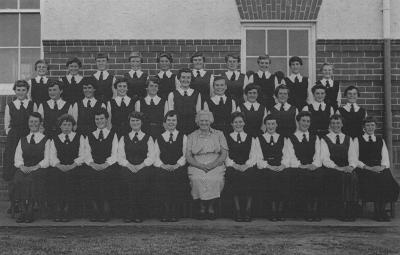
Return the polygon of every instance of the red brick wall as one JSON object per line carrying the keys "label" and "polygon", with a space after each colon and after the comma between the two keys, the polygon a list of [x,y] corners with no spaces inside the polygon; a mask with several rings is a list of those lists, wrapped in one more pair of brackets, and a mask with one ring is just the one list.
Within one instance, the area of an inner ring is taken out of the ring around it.
{"label": "red brick wall", "polygon": [[239,12],[240,18],[246,20],[316,20],[323,0],[236,0],[237,7]]}

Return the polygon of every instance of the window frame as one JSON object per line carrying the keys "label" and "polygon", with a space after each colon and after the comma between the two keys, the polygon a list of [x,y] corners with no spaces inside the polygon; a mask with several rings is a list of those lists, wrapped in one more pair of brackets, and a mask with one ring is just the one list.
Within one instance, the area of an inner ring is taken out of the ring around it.
{"label": "window frame", "polygon": [[[17,8],[11,9],[0,9],[0,14],[18,14],[18,46],[0,46],[0,49],[18,49],[18,79],[20,79],[21,71],[21,49],[39,49],[40,51],[39,57],[42,59],[44,57],[43,46],[43,30],[44,26],[43,22],[42,15],[44,0],[40,0],[40,9],[20,9],[20,0],[17,0]],[[39,14],[40,18],[40,46],[21,46],[21,14]],[[13,89],[13,83],[0,83],[0,95],[10,95],[14,94]]]}
{"label": "window frame", "polygon": [[[241,31],[241,72],[246,73],[247,58],[246,45],[246,34],[247,30],[264,30],[266,38],[266,47],[268,42],[267,39],[268,30],[308,30],[308,61],[309,79],[313,85],[316,81],[316,21],[304,22],[300,22],[284,21],[278,20],[280,21],[250,21],[242,22]],[[287,44],[287,64],[290,57],[289,52],[289,44]],[[284,70],[287,76],[289,74]],[[286,39],[289,40],[289,38]]]}

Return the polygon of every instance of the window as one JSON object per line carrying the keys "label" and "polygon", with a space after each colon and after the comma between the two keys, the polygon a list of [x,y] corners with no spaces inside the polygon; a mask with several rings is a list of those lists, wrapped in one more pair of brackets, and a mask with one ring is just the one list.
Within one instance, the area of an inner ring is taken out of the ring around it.
{"label": "window", "polygon": [[28,79],[34,74],[34,62],[41,57],[41,29],[40,6],[40,0],[1,0],[0,3],[0,82],[0,93],[4,94],[5,91],[10,92],[11,84],[18,79]]}
{"label": "window", "polygon": [[315,82],[315,25],[312,23],[308,24],[288,23],[277,23],[261,24],[243,24],[242,29],[242,62],[242,71],[245,72],[250,70],[254,71],[258,71],[257,59],[259,55],[268,54],[272,61],[270,68],[271,73],[282,70],[287,76],[290,72],[288,64],[290,56],[300,56],[303,60],[303,65],[302,74],[310,77],[311,81]]}

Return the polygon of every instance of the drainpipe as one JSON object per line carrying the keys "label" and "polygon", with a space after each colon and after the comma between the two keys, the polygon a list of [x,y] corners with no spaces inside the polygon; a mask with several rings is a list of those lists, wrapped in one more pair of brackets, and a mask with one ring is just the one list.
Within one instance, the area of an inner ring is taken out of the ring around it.
{"label": "drainpipe", "polygon": [[393,170],[393,153],[392,130],[392,118],[391,95],[391,44],[390,37],[391,39],[390,30],[390,0],[382,0],[383,8],[383,27],[384,61],[384,135],[386,143],[388,148],[390,161]]}

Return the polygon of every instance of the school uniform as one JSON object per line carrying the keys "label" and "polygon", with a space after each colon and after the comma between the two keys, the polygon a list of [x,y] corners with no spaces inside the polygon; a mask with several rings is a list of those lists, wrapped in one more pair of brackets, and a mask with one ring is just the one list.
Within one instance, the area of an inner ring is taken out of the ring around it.
{"label": "school uniform", "polygon": [[97,71],[90,77],[91,81],[92,82],[96,84],[95,97],[98,100],[103,103],[110,101],[113,97],[114,92],[113,91],[113,84],[115,83],[116,79],[112,74],[105,70],[106,71]]}
{"label": "school uniform", "polygon": [[214,121],[211,125],[212,128],[222,131],[226,135],[228,135],[232,129],[231,124],[231,115],[236,109],[236,104],[234,100],[230,96],[222,95],[223,96],[218,95],[214,95],[214,96],[207,100],[204,104],[204,108],[208,110],[213,113]]}
{"label": "school uniform", "polygon": [[94,98],[85,98],[74,104],[72,110],[72,114],[75,119],[77,123],[77,133],[82,135],[86,137],[90,133],[97,129],[95,122],[95,113],[102,108],[106,109],[106,105]]}
{"label": "school uniform", "polygon": [[190,85],[191,88],[199,92],[201,96],[202,100],[202,105],[209,99],[213,90],[213,82],[214,78],[212,73],[203,69],[198,70],[193,68],[192,73],[193,73],[192,78]]}
{"label": "school uniform", "polygon": [[267,111],[265,107],[257,102],[253,103],[247,101],[241,104],[240,104],[237,110],[241,112],[245,115],[246,122],[244,127],[244,131],[248,134],[253,137],[256,137],[262,134],[261,128],[263,125],[263,120],[267,114]]}
{"label": "school uniform", "polygon": [[124,135],[128,133],[130,129],[129,119],[128,118],[129,114],[135,110],[135,102],[130,97],[126,96],[120,97],[122,96],[117,96],[109,101],[107,107],[110,117],[112,128],[116,133],[119,138]]}
{"label": "school uniform", "polygon": [[[83,169],[82,177],[84,190],[82,191],[87,195],[86,199],[89,201],[94,201],[98,207],[102,207],[103,202],[113,202],[112,209],[115,209],[116,199],[117,201],[116,193],[117,195],[116,188],[119,184],[119,170],[115,163],[117,162],[118,140],[116,133],[112,130],[106,128],[102,129],[97,129],[93,132],[89,133],[85,141],[86,154],[85,163],[88,166]],[[109,166],[102,171],[98,171],[89,166],[91,163],[102,164],[107,163]],[[95,214],[98,212],[91,212]]]}
{"label": "school uniform", "polygon": [[338,109],[341,104],[341,93],[339,81],[330,79],[326,79],[324,78],[322,79],[317,81],[315,85],[322,85],[326,87],[326,92],[325,103],[332,106],[335,112]]}
{"label": "school uniform", "polygon": [[[15,194],[16,200],[33,205],[34,200],[42,204],[47,199],[46,188],[47,169],[49,165],[49,158],[50,142],[46,136],[39,132],[31,133],[21,138],[16,149],[14,161],[14,165],[17,169],[14,176]],[[28,167],[37,165],[38,163],[41,167],[37,170],[29,173],[25,173],[20,170],[21,166],[26,166]]]}
{"label": "school uniform", "polygon": [[29,98],[37,105],[39,105],[45,102],[50,99],[48,92],[48,88],[47,84],[49,79],[45,76],[37,76],[29,81],[28,81],[30,88],[28,92],[28,98]]}
{"label": "school uniform", "polygon": [[[320,140],[317,135],[307,132],[303,132],[298,130],[288,138],[287,143],[290,161],[290,197],[293,201],[308,202],[316,201],[320,200],[320,196],[322,191],[322,172],[320,168],[322,165],[320,157]],[[315,165],[318,169],[313,170],[298,168],[302,165],[308,165],[311,164]]]}
{"label": "school uniform", "polygon": [[168,98],[169,93],[170,93],[176,90],[176,74],[172,73],[169,69],[168,71],[161,71],[157,74],[159,78],[159,84],[158,97],[159,95],[162,99],[167,100]]}
{"label": "school uniform", "polygon": [[367,114],[366,110],[355,103],[354,104],[346,103],[345,105],[338,108],[338,113],[342,116],[344,120],[343,122],[343,126],[342,130],[344,134],[348,135],[352,138],[354,138],[362,136],[363,132],[363,127],[362,123],[365,118]]}
{"label": "school uniform", "polygon": [[50,99],[44,103],[39,106],[37,111],[42,115],[43,119],[44,134],[50,138],[52,138],[60,133],[61,131],[58,125],[58,119],[62,114],[67,114],[73,115],[72,106],[67,102],[61,99],[56,100]]}
{"label": "school uniform", "polygon": [[177,130],[181,132],[186,135],[190,134],[198,128],[195,122],[195,117],[197,113],[201,110],[201,94],[198,92],[190,88],[186,90],[181,89],[183,88],[179,88],[173,92],[169,94],[168,99],[168,106],[169,110],[173,110],[177,111],[179,118],[177,128]]}
{"label": "school uniform", "polygon": [[[121,167],[120,171],[122,183],[127,191],[127,200],[125,216],[126,219],[142,219],[144,216],[144,196],[146,191],[149,191],[149,185],[153,172],[152,165],[154,162],[154,143],[150,135],[146,134],[141,131],[138,132],[132,131],[130,133],[121,137],[118,146],[118,163]],[[138,165],[144,163],[145,167],[135,173],[132,172],[126,167],[128,164]]]}
{"label": "school uniform", "polygon": [[128,96],[136,101],[137,100],[146,97],[147,93],[146,88],[146,83],[148,76],[148,74],[143,72],[144,71],[139,70],[133,71],[135,70],[130,70],[129,72],[124,74],[124,76],[128,81],[128,90],[127,94]]}
{"label": "school uniform", "polygon": [[136,102],[135,106],[135,110],[144,114],[144,118],[142,126],[142,129],[145,133],[150,135],[155,140],[164,130],[163,124],[164,116],[168,110],[168,105],[166,100],[156,95],[155,97],[145,96],[147,97],[143,98]]}
{"label": "school uniform", "polygon": [[336,170],[335,167],[337,166],[341,167],[348,166],[356,167],[358,162],[357,155],[358,154],[356,141],[352,140],[351,137],[342,133],[338,134],[331,132],[321,139],[321,158],[323,166],[325,167],[324,172],[324,196],[327,201],[346,202],[356,202],[358,198],[358,179],[355,171],[349,173]]}
{"label": "school uniform", "polygon": [[[359,146],[359,158],[358,167],[356,170],[358,175],[360,190],[360,198],[364,201],[385,202],[392,202],[397,201],[399,193],[399,186],[393,177],[390,168],[389,154],[385,143],[383,139],[374,135],[369,136],[368,134],[364,133],[364,135],[358,138]],[[386,168],[379,173],[364,169],[362,168],[366,165],[370,167],[377,166],[383,166]]]}
{"label": "school uniform", "polygon": [[[68,134],[62,133],[52,139],[50,143],[50,166],[52,167],[49,171],[49,176],[51,188],[51,196],[54,204],[58,206],[60,210],[64,210],[65,206],[69,213],[77,209],[78,202],[81,198],[80,186],[81,174],[81,170],[80,166],[84,163],[85,157],[85,138],[74,132],[72,132]],[[64,172],[56,167],[58,164],[67,165],[71,165],[76,163],[76,167],[66,172]],[[72,215],[54,215],[57,217],[69,217]]]}
{"label": "school uniform", "polygon": [[275,75],[273,75],[268,71],[264,72],[260,70],[250,76],[249,81],[249,83],[253,83],[258,86],[260,87],[258,102],[265,106],[269,111],[275,104],[274,92],[276,87],[279,85],[278,81]]}
{"label": "school uniform", "polygon": [[[239,133],[235,131],[226,136],[227,140],[228,150],[228,156],[225,162],[227,168],[225,173],[226,183],[226,188],[231,195],[236,196],[250,196],[254,195],[257,190],[255,187],[257,182],[256,179],[257,178],[256,169],[254,166],[256,164],[255,149],[255,145],[254,138],[244,132]],[[245,164],[251,167],[246,170],[247,171],[242,172],[233,168],[234,164],[244,165]]]}
{"label": "school uniform", "polygon": [[84,77],[80,75],[73,75],[69,74],[59,79],[62,81],[64,85],[63,90],[61,96],[64,100],[72,105],[80,101],[84,98],[83,89],[83,85],[85,81]]}
{"label": "school uniform", "polygon": [[273,115],[277,120],[278,126],[277,128],[277,132],[285,137],[288,137],[295,132],[296,128],[296,116],[298,113],[298,109],[290,104],[286,103],[283,104],[279,103],[273,107],[269,113]]}
{"label": "school uniform", "polygon": [[245,85],[248,84],[248,79],[246,75],[237,71],[234,72],[229,70],[222,74],[226,81],[227,88],[226,95],[230,96],[235,100],[237,104],[240,104],[244,102],[243,94]]}
{"label": "school uniform", "polygon": [[257,157],[258,179],[258,188],[264,196],[263,196],[266,200],[274,202],[282,202],[288,199],[289,193],[289,184],[287,175],[282,171],[279,172],[271,170],[267,167],[268,165],[273,166],[279,166],[283,164],[288,167],[289,165],[287,148],[285,139],[282,135],[275,133],[272,135],[268,133],[264,133],[263,135],[259,135],[256,139]]}
{"label": "school uniform", "polygon": [[4,122],[5,132],[7,136],[5,149],[4,151],[3,166],[4,164],[3,173],[3,179],[6,181],[10,181],[13,177],[16,169],[14,167],[14,161],[15,151],[18,143],[21,138],[29,134],[29,130],[28,123],[29,114],[33,112],[34,102],[28,99],[20,100],[16,99],[6,105],[4,117]]}
{"label": "school uniform", "polygon": [[[170,213],[169,217],[176,217],[177,211],[176,207],[184,201],[188,199],[189,191],[189,185],[185,155],[186,151],[187,137],[182,133],[176,130],[172,131],[174,132],[166,131],[158,136],[155,142],[155,160],[154,165],[156,169],[155,177],[156,181],[157,196],[160,203],[166,203],[174,207]],[[173,171],[168,171],[160,167],[164,164],[167,165],[173,165],[178,164],[180,167]]]}
{"label": "school uniform", "polygon": [[303,109],[303,107],[312,102],[312,99],[311,84],[308,78],[308,77],[303,76],[300,74],[293,74],[289,75],[291,76],[285,77],[285,81],[286,85],[289,89],[289,96],[288,103],[292,105],[298,109],[299,110]]}
{"label": "school uniform", "polygon": [[319,103],[319,102],[314,101],[314,102],[303,108],[303,111],[307,111],[311,113],[311,124],[309,129],[311,133],[312,134],[316,134],[320,138],[329,133],[329,126],[330,118],[334,113],[334,108],[324,102]]}

